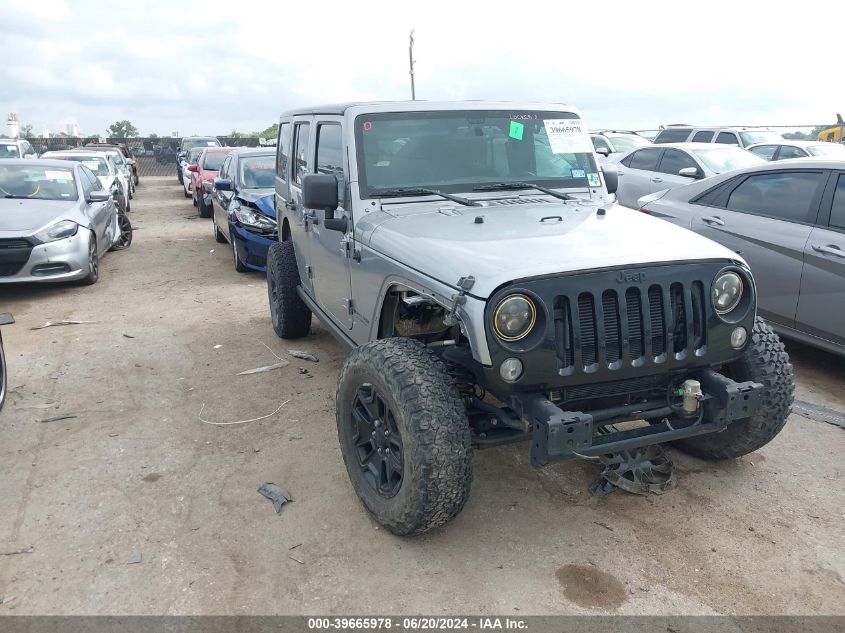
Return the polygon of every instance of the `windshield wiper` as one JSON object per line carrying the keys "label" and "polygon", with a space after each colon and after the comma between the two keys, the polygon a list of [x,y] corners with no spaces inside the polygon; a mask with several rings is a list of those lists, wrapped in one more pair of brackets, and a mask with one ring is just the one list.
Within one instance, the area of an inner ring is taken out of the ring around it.
{"label": "windshield wiper", "polygon": [[461,197],[441,192],[437,190],[426,188],[393,188],[374,191],[372,194],[381,197],[403,196],[426,195],[436,195],[448,200],[453,201],[465,206],[480,206],[478,202]]}
{"label": "windshield wiper", "polygon": [[567,194],[558,192],[554,190],[538,185],[526,182],[499,182],[473,188],[473,191],[501,191],[508,190],[535,189],[559,199],[564,200],[575,200],[576,198]]}

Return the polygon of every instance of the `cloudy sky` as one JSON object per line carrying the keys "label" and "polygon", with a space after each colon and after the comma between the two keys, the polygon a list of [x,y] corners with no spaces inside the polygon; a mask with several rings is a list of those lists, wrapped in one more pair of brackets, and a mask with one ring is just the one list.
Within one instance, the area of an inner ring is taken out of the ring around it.
{"label": "cloudy sky", "polygon": [[836,2],[803,1],[797,11],[782,11],[773,4],[715,0],[705,3],[642,1],[531,2],[347,1],[274,2],[190,0],[182,1],[0,0],[0,35],[5,51],[0,69],[0,115],[15,111],[23,123],[55,132],[74,122],[86,133],[103,133],[114,120],[130,119],[143,134],[228,134],[231,130],[252,131],[268,127],[285,108],[333,101],[409,99],[408,30],[415,27],[417,97],[430,100],[483,99],[563,101],[580,107],[590,127],[649,129],[665,123],[794,125],[834,122],[836,112],[845,112],[845,94],[840,77],[841,42],[828,27],[839,19]]}

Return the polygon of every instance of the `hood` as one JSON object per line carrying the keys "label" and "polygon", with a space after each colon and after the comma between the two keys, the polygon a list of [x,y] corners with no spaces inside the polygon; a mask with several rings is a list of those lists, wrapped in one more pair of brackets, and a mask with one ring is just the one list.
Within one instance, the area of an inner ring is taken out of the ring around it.
{"label": "hood", "polygon": [[271,189],[259,189],[257,190],[240,191],[237,196],[245,202],[254,206],[263,214],[273,219],[277,219],[274,204],[275,193],[267,193],[274,191]]}
{"label": "hood", "polygon": [[31,234],[59,219],[63,219],[66,214],[73,210],[78,201],[0,199],[0,235],[7,232],[22,235]]}
{"label": "hood", "polygon": [[[461,276],[474,276],[476,280],[470,294],[486,299],[501,285],[512,280],[606,267],[629,266],[663,262],[714,259],[743,261],[735,252],[693,232],[618,205],[580,201],[571,203],[518,204],[486,207],[451,207],[423,205],[403,205],[367,215],[356,227],[356,236],[376,250],[446,284],[454,286]],[[595,213],[600,205],[608,210],[603,217]],[[479,215],[484,222],[475,223]]]}

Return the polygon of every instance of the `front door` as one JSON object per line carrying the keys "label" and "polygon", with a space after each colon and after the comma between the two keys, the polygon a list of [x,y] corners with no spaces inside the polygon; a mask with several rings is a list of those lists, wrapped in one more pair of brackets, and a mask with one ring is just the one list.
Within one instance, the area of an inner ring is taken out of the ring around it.
{"label": "front door", "polygon": [[796,324],[796,328],[845,346],[845,322],[842,317],[845,312],[845,171],[834,175],[834,187],[832,195],[826,195],[822,203],[822,211],[818,226],[813,229],[806,244],[804,266]]}
{"label": "front door", "polygon": [[722,196],[718,208],[708,207],[697,214],[692,223],[693,230],[735,251],[747,261],[756,282],[758,294],[758,313],[766,319],[789,327],[794,326],[803,269],[804,249],[810,235],[817,211],[825,177],[823,171],[766,172],[751,175],[741,180]]}
{"label": "front door", "polygon": [[616,194],[618,202],[624,206],[631,208],[638,208],[637,200],[642,197],[652,192],[652,179],[660,175],[656,171],[660,157],[664,150],[660,148],[647,148],[638,150],[621,161],[617,169],[619,180],[618,189]]}
{"label": "front door", "polygon": [[[226,191],[220,190],[215,187],[212,196],[212,205],[213,221],[217,227],[218,231],[222,232],[231,243],[231,239],[228,214],[229,205],[234,195],[233,191]],[[234,170],[230,169],[234,162],[234,156],[228,155],[224,161],[218,174],[218,178],[223,179],[233,179]],[[235,184],[232,180],[232,188]]]}
{"label": "front door", "polygon": [[302,178],[313,169],[313,144],[311,140],[311,117],[296,117],[293,122],[293,132],[291,156],[289,168],[289,182],[287,199],[283,203],[291,224],[290,229],[294,239],[297,260],[302,286],[313,295],[315,291],[311,258],[312,242],[310,234],[316,214],[313,210],[306,210],[302,205]]}
{"label": "front door", "polygon": [[[351,329],[353,322],[353,303],[351,289],[350,264],[352,227],[351,216],[345,209],[344,192],[347,179],[344,174],[344,161],[342,119],[338,117],[324,117],[316,120],[316,152],[315,165],[317,173],[334,175],[338,180],[339,207],[332,213],[310,210],[316,217],[310,224],[311,238],[310,253],[313,269],[313,281],[318,304],[338,323]],[[349,222],[347,232],[326,229],[325,222],[327,215],[339,219],[346,216]]]}

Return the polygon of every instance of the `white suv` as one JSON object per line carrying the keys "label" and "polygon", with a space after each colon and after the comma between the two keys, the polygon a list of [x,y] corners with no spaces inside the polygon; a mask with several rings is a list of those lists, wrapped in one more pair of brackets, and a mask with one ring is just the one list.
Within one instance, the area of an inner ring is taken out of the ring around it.
{"label": "white suv", "polygon": [[34,159],[39,156],[31,144],[26,139],[0,139],[0,158],[21,158]]}
{"label": "white suv", "polygon": [[742,148],[746,148],[752,145],[767,142],[778,142],[783,140],[782,136],[774,131],[758,128],[743,128],[699,127],[684,125],[667,125],[654,139],[654,144],[667,143],[694,142],[699,143],[713,143],[737,145]]}

